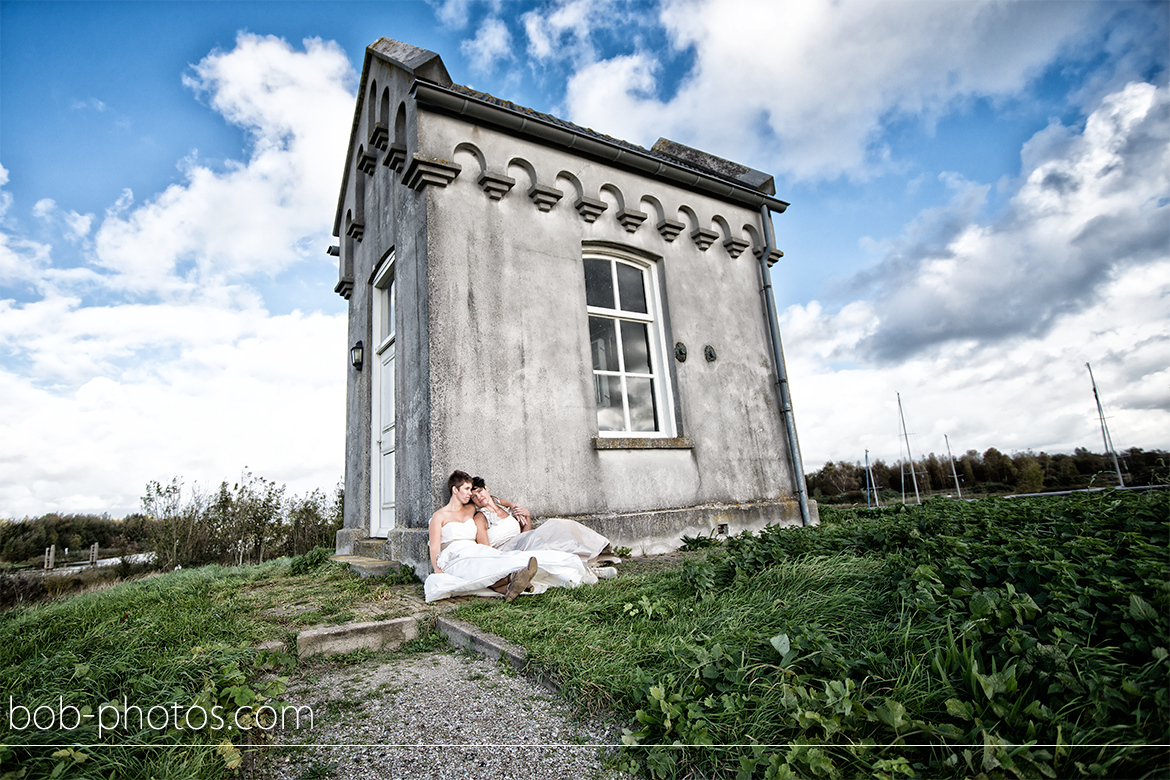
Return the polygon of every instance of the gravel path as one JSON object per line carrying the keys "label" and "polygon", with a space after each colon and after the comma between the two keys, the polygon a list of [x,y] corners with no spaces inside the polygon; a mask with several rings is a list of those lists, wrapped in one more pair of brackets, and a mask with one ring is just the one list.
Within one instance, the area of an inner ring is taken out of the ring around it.
{"label": "gravel path", "polygon": [[616,779],[629,776],[603,767],[601,757],[605,745],[620,742],[620,730],[610,725],[579,720],[558,696],[491,660],[451,650],[401,656],[385,663],[326,668],[304,679],[294,678],[284,699],[292,705],[312,707],[313,727],[287,730],[278,736],[275,746],[263,748],[263,757],[252,776],[272,780],[306,780],[331,777],[340,780],[390,780],[480,778]]}

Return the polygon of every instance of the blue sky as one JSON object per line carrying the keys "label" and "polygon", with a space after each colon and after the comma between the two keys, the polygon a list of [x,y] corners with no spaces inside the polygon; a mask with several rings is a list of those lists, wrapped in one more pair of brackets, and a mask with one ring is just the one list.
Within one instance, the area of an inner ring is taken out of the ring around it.
{"label": "blue sky", "polygon": [[831,460],[900,457],[896,392],[902,394],[914,454],[972,449],[1069,451],[1101,444],[1085,362],[1092,362],[1119,447],[1170,448],[1170,122],[1166,87],[1170,10],[1168,2],[950,2],[713,0],[496,2],[0,2],[0,442],[0,518],[59,511],[134,512],[146,481],[176,477],[207,487],[250,469],[297,492],[332,487],[342,474],[345,349],[344,301],[332,292],[337,272],[326,252],[363,47],[384,34],[438,52],[457,81],[647,147],[662,135],[771,173],[790,209],[773,220],[786,257],[772,269],[802,447],[809,471]]}

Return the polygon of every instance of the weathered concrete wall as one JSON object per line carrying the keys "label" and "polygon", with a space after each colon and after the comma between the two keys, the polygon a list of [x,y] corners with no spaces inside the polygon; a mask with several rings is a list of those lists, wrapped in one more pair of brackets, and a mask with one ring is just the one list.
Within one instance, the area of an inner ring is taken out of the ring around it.
{"label": "weathered concrete wall", "polygon": [[[801,526],[801,518],[799,506],[795,498],[734,504],[709,504],[663,510],[571,518],[589,526],[608,538],[615,549],[629,547],[636,556],[660,554],[678,549],[686,536],[706,536],[722,533],[733,535],[746,531],[757,533],[769,525]],[[819,524],[818,508],[815,501],[809,501],[812,524]]]}
{"label": "weathered concrete wall", "polygon": [[[425,527],[433,510],[447,501],[445,478],[456,467],[484,476],[496,492],[523,501],[539,516],[575,516],[610,536],[614,543],[648,553],[677,546],[680,536],[707,532],[724,522],[732,533],[772,523],[798,522],[785,435],[775,393],[758,260],[751,250],[762,248],[760,216],[756,211],[457,118],[420,109],[410,95],[410,74],[374,59],[360,89],[376,110],[362,109],[346,183],[345,210],[355,210],[364,225],[360,238],[341,236],[343,266],[352,268],[349,342],[364,341],[367,361],[361,372],[350,369],[347,397],[346,518],[337,542],[340,553],[369,532],[374,505],[372,397],[378,335],[373,332],[374,274],[393,249],[396,291],[397,526],[386,543],[396,559],[428,572]],[[657,368],[669,384],[670,441],[598,439],[582,257],[587,247],[628,251],[656,265],[659,303]],[[370,140],[376,122],[386,125],[387,135],[371,165]],[[673,356],[676,341],[689,350],[685,363]],[[709,345],[718,357],[703,359]]]}
{"label": "weathered concrete wall", "polygon": [[[354,538],[368,537],[375,500],[372,470],[375,436],[372,430],[373,376],[378,367],[378,335],[372,331],[372,308],[375,300],[374,273],[393,253],[397,293],[395,335],[397,353],[395,378],[397,403],[396,468],[405,475],[397,480],[396,504],[399,524],[425,525],[430,516],[429,389],[425,367],[428,359],[426,276],[426,194],[401,185],[405,162],[417,148],[414,104],[409,95],[411,78],[403,71],[373,59],[364,87],[365,93],[375,92],[376,112],[363,111],[357,132],[362,147],[368,147],[374,123],[385,123],[388,136],[385,148],[374,148],[376,160],[372,172],[360,170],[358,155],[350,160],[344,211],[359,210],[365,226],[360,239],[341,239],[342,246],[352,245],[353,288],[349,310],[349,345],[361,340],[365,345],[365,364],[360,372],[350,369],[348,384],[344,531],[338,535],[337,550],[346,553]],[[382,93],[388,89],[389,95],[384,111]]]}
{"label": "weathered concrete wall", "polygon": [[[600,515],[782,499],[793,493],[782,420],[776,402],[757,263],[749,245],[760,242],[758,213],[450,117],[423,112],[419,120],[419,154],[459,163],[460,174],[444,187],[430,187],[429,268],[432,428],[432,503],[445,501],[444,479],[454,467],[483,475],[497,492],[524,501],[538,515]],[[680,340],[689,348],[688,360],[680,364],[667,352],[660,366],[671,372],[683,435],[694,443],[690,449],[597,450],[592,443],[597,432],[581,250],[585,242],[612,242],[657,258],[669,324],[663,323],[667,348]],[[483,172],[512,176],[516,184],[497,201],[479,184]],[[546,212],[528,194],[533,185],[558,188],[565,194]],[[582,195],[609,205],[592,223],[574,207]],[[671,241],[656,226],[664,217],[686,225]],[[705,251],[690,235],[698,228],[717,234]],[[623,209],[647,214],[641,226],[618,220]],[[749,248],[734,257],[722,242],[736,238]],[[706,344],[717,350],[714,363],[702,358]]]}

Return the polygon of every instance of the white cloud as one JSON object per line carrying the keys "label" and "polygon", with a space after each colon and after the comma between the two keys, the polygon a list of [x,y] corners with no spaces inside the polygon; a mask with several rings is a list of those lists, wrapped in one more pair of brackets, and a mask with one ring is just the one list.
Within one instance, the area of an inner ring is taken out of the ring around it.
{"label": "white cloud", "polygon": [[[880,137],[884,121],[893,116],[915,116],[931,121],[965,98],[1014,95],[1084,29],[1091,7],[1081,3],[906,2],[859,0],[811,0],[781,4],[766,0],[663,0],[660,19],[677,50],[693,49],[695,62],[676,93],[665,100],[646,94],[645,76],[656,69],[647,61],[636,67],[615,67],[614,60],[586,63],[571,80],[566,101],[570,120],[640,143],[651,143],[659,136],[671,137],[735,160],[753,160],[770,170],[808,178],[864,173],[885,156]],[[530,51],[545,53],[552,50],[530,31]]]}
{"label": "white cloud", "polygon": [[[252,145],[249,158],[216,172],[187,158],[184,181],[137,205],[129,189],[106,211],[86,248],[86,267],[53,267],[53,246],[24,239],[8,222],[0,230],[0,284],[23,284],[39,295],[29,302],[0,296],[0,396],[6,401],[0,421],[0,517],[52,511],[134,512],[145,481],[179,476],[211,485],[236,477],[245,466],[298,492],[333,486],[343,470],[346,318],[340,303],[325,290],[320,304],[332,312],[271,314],[253,285],[299,262],[324,263],[352,109],[355,73],[337,45],[309,39],[301,53],[277,38],[240,34],[233,50],[208,54],[185,79],[217,112],[247,130]],[[66,240],[89,238],[94,217],[61,210],[51,198],[35,203],[31,212]],[[0,191],[0,219],[12,197]]]}
{"label": "white cloud", "polygon": [[993,446],[1007,452],[1028,449],[1071,453],[1077,446],[1101,451],[1096,411],[1085,362],[1092,363],[1116,447],[1156,448],[1170,441],[1170,339],[1164,329],[1170,310],[1170,261],[1126,270],[1104,288],[1096,305],[1062,319],[1042,338],[1014,338],[995,346],[960,348],[920,355],[893,365],[853,364],[842,368],[825,359],[834,342],[852,342],[867,330],[867,305],[861,304],[827,317],[814,305],[792,307],[782,315],[782,332],[806,471],[812,472],[829,459],[861,461],[867,448],[872,459],[897,460],[900,450],[897,393],[901,392],[914,456],[945,452],[944,433],[956,452]]}
{"label": "white cloud", "polygon": [[511,48],[512,42],[510,33],[505,23],[498,18],[491,17],[484,20],[474,38],[464,41],[461,45],[461,51],[468,59],[473,70],[482,73],[490,73],[499,61],[513,59]]}
{"label": "white cloud", "polygon": [[328,219],[335,203],[353,102],[349,89],[354,79],[350,63],[336,44],[308,38],[302,54],[278,38],[241,34],[233,51],[208,54],[183,81],[207,97],[211,106],[233,123],[247,129],[253,143],[252,158],[221,173],[191,162],[183,184],[172,185],[152,200],[122,216],[126,203],[108,212],[95,237],[95,264],[117,273],[118,282],[130,290],[174,290],[176,269],[183,263],[193,263],[196,281],[206,282],[275,273],[307,258],[318,259],[328,240]]}
{"label": "white cloud", "polygon": [[1087,119],[1083,133],[1073,134],[1052,125],[1024,148],[1023,156],[1030,164],[1005,216],[992,225],[974,221],[984,188],[955,183],[958,195],[950,207],[927,214],[890,248],[885,260],[856,279],[858,292],[876,292],[874,306],[881,311],[879,326],[858,347],[880,358],[897,359],[915,351],[950,342],[991,341],[1016,334],[1042,335],[1058,317],[1087,305],[1114,274],[1126,266],[1167,260],[1170,250],[1170,104],[1166,90],[1138,82],[1106,97]]}
{"label": "white cloud", "polygon": [[[51,249],[48,245],[11,235],[0,229],[0,288],[13,287],[18,284],[36,285],[50,262]],[[0,308],[5,303],[0,299]]]}
{"label": "white cloud", "polygon": [[470,9],[475,0],[426,0],[435,10],[436,16],[444,26],[454,29],[463,29],[469,21]]}
{"label": "white cloud", "polygon": [[107,110],[106,104],[102,101],[95,98],[91,98],[84,101],[74,101],[71,106],[75,110],[92,109],[100,113]]}
{"label": "white cloud", "polygon": [[[42,383],[0,368],[0,395],[5,398],[5,414],[0,420],[0,438],[7,443],[0,460],[0,516],[18,517],[52,511],[108,511],[116,515],[136,511],[145,481],[179,476],[208,485],[236,477],[244,467],[289,486],[293,493],[332,487],[341,475],[344,449],[344,394],[346,321],[344,315],[299,314],[270,317],[263,309],[232,312],[205,306],[114,307],[106,310],[77,309],[74,301],[51,307],[75,329],[88,328],[87,334],[52,333],[35,344],[47,379]],[[121,372],[91,370],[116,350],[101,341],[115,341],[134,353]],[[51,375],[73,377],[79,365],[92,367],[88,374],[63,385],[51,384]]]}
{"label": "white cloud", "polygon": [[65,237],[72,241],[80,241],[88,235],[94,219],[92,214],[81,215],[75,211],[63,212],[52,198],[44,198],[35,203],[32,211],[33,215],[47,223],[51,223],[58,220],[64,223],[68,230]]}
{"label": "white cloud", "polygon": [[630,38],[637,22],[638,9],[629,9],[626,4],[609,0],[556,0],[549,9],[534,9],[523,14],[521,18],[528,40],[527,50],[530,57],[540,63],[556,60],[567,60],[579,68],[594,63],[597,59],[597,49],[594,38],[598,30],[617,31],[625,38]]}
{"label": "white cloud", "polygon": [[1170,126],[1166,91],[1136,82],[1106,97],[1087,119],[1082,133],[1056,124],[1036,135],[1022,150],[1027,168],[1003,218],[989,225],[974,222],[985,187],[951,179],[956,195],[951,206],[921,215],[880,264],[858,276],[854,292],[878,291],[873,299],[858,299],[832,314],[817,303],[791,307],[784,315],[783,329],[804,454],[811,472],[827,459],[860,459],[867,447],[873,457],[898,458],[896,392],[902,393],[915,453],[942,452],[945,432],[956,449],[1028,449],[1071,452],[1076,446],[1095,448],[1096,412],[1084,363],[1091,362],[1103,394],[1117,446],[1158,447],[1170,440],[1170,242]]}

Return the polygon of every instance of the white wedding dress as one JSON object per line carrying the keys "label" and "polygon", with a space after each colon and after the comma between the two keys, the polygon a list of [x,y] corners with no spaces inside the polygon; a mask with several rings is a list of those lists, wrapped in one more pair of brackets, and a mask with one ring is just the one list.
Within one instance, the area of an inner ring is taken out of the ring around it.
{"label": "white wedding dress", "polygon": [[597,582],[596,576],[587,570],[577,555],[554,549],[537,549],[518,551],[503,551],[475,542],[476,528],[474,520],[470,518],[466,521],[445,523],[440,530],[441,550],[436,560],[443,573],[431,573],[424,582],[425,600],[429,602],[460,595],[499,597],[503,596],[489,587],[500,579],[527,566],[530,557],[536,557],[539,569],[532,580],[532,593],[541,593],[551,587],[574,587],[582,583],[589,584]]}
{"label": "white wedding dress", "polygon": [[519,523],[507,509],[503,508],[507,514],[500,516],[488,507],[479,508],[489,523],[487,531],[489,543],[492,547],[505,551],[556,550],[577,555],[587,567],[620,562],[613,552],[608,539],[580,523],[562,518],[550,518],[528,532],[521,532]]}

